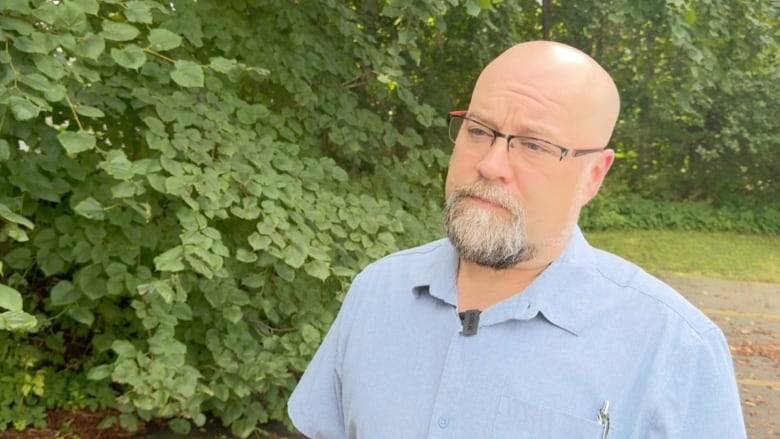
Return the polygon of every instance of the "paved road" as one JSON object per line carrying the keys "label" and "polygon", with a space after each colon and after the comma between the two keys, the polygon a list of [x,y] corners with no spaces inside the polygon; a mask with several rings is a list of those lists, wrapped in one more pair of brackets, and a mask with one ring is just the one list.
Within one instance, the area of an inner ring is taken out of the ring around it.
{"label": "paved road", "polygon": [[733,355],[749,439],[780,439],[780,284],[733,281],[687,276],[663,276],[665,280],[713,319],[725,332]]}

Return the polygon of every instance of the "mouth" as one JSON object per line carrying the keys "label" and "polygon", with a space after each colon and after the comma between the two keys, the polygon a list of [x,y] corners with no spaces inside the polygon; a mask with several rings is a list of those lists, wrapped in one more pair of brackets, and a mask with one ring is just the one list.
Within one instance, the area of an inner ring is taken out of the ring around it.
{"label": "mouth", "polygon": [[478,205],[487,208],[494,209],[509,210],[504,206],[496,202],[483,198],[476,196],[468,196],[469,200]]}

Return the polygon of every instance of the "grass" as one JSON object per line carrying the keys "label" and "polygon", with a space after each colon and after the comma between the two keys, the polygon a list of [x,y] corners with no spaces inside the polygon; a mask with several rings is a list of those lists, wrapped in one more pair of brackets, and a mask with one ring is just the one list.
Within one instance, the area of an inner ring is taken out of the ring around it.
{"label": "grass", "polygon": [[780,283],[780,236],[772,235],[744,235],[733,233],[679,231],[640,231],[586,232],[587,239],[595,246],[619,255],[641,266],[646,270],[657,275],[666,274],[691,274],[724,279]]}

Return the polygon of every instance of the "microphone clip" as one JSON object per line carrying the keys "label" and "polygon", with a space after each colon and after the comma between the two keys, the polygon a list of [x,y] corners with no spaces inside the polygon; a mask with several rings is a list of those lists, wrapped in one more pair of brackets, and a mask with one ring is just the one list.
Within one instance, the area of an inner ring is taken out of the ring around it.
{"label": "microphone clip", "polygon": [[461,321],[462,327],[461,335],[466,336],[471,336],[476,335],[479,327],[480,310],[473,309],[458,313]]}

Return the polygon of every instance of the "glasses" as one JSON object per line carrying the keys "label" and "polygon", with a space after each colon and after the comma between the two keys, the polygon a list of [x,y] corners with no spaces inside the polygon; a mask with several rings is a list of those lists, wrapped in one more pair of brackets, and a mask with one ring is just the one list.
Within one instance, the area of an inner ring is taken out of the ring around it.
{"label": "glasses", "polygon": [[584,155],[601,152],[605,148],[593,149],[571,149],[537,138],[526,136],[504,134],[488,126],[481,122],[466,116],[467,111],[460,110],[449,113],[449,137],[454,142],[462,135],[468,144],[476,146],[492,147],[498,138],[503,138],[507,140],[507,148],[510,155],[534,164],[547,164],[560,161],[566,156],[578,157]]}

